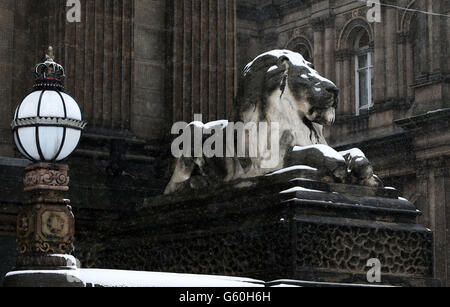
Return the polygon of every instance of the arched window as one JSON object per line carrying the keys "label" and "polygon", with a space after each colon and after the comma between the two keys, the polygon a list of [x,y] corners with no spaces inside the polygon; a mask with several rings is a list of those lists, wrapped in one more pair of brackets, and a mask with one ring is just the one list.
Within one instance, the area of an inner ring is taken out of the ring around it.
{"label": "arched window", "polygon": [[356,100],[356,112],[358,116],[362,110],[368,110],[373,104],[373,97],[372,93],[373,85],[373,53],[370,48],[369,44],[370,40],[367,31],[361,31],[356,38],[355,43],[355,78]]}
{"label": "arched window", "polygon": [[310,44],[306,38],[301,37],[297,37],[292,40],[287,44],[286,49],[291,50],[291,51],[300,53],[304,58],[307,61],[312,63],[313,62],[313,58],[311,50]]}
{"label": "arched window", "polygon": [[311,62],[313,61],[312,57],[309,50],[307,46],[303,44],[298,44],[300,45],[295,46],[292,51],[298,52],[299,53],[303,56],[306,61]]}

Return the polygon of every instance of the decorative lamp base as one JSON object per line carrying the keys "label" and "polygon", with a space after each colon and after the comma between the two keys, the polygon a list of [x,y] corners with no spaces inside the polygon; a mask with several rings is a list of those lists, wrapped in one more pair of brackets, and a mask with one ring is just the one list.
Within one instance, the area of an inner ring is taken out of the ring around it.
{"label": "decorative lamp base", "polygon": [[19,214],[17,220],[18,256],[15,270],[32,269],[59,269],[63,268],[70,269],[76,268],[76,260],[71,255],[74,249],[74,217],[69,200],[63,198],[62,192],[67,191],[69,182],[68,166],[64,164],[38,163],[29,166],[25,169],[24,184],[24,189],[30,196],[23,209]]}

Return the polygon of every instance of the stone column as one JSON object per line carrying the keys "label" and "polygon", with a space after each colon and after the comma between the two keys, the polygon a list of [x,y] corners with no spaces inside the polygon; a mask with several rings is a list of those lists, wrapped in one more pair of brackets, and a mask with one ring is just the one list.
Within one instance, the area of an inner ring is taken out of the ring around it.
{"label": "stone column", "polygon": [[450,216],[447,212],[447,209],[450,202],[446,193],[447,189],[446,183],[448,183],[450,178],[450,169],[448,165],[447,167],[442,159],[438,159],[434,168],[434,199],[435,203],[434,207],[435,213],[434,231],[435,237],[435,258],[436,278],[440,279],[443,283],[443,285],[448,285],[450,274],[448,270],[450,263],[450,255],[446,254],[449,248],[450,236],[448,233],[448,217]]}
{"label": "stone column", "polygon": [[406,38],[404,34],[403,33],[398,35],[397,36],[397,48],[398,52],[397,73],[398,85],[399,93],[399,97],[402,98],[406,99],[408,98],[407,93],[406,86],[407,88],[406,81],[406,73],[405,64],[408,65],[405,61],[406,56],[405,55],[406,49],[405,44],[406,46]]}
{"label": "stone column", "polygon": [[[431,72],[438,72],[442,71],[442,64],[443,64],[441,60],[443,53],[448,52],[448,45],[444,48],[442,47],[445,40],[443,36],[444,31],[445,27],[444,18],[436,16],[428,15],[428,20],[429,42],[430,56]],[[441,3],[447,1],[436,1],[428,0],[428,11],[442,13],[441,7],[446,4]],[[446,57],[446,61],[449,56]]]}
{"label": "stone column", "polygon": [[398,97],[398,80],[397,71],[398,69],[397,64],[399,60],[397,56],[396,30],[397,18],[397,13],[396,9],[388,7],[384,10],[386,10],[384,22],[385,26],[386,62],[386,91],[387,99],[394,99]]}
{"label": "stone column", "polygon": [[209,0],[205,1],[195,0],[175,0],[173,9],[174,13],[173,25],[174,29],[172,54],[173,52],[173,81],[170,88],[173,110],[173,121],[183,120],[187,122],[193,120],[194,114],[203,114],[203,122],[226,118],[231,112],[232,103],[235,95],[237,78],[236,67],[236,0]]}
{"label": "stone column", "polygon": [[405,67],[406,75],[406,85],[407,97],[410,101],[413,98],[414,94],[414,90],[412,86],[414,82],[414,68],[413,49],[410,35],[409,32],[406,36],[405,47],[405,51],[406,69]]}
{"label": "stone column", "polygon": [[[443,23],[444,27],[447,29],[446,33],[447,34],[442,43],[443,43],[443,48],[444,50],[448,50],[448,46],[450,46],[450,30],[447,30],[450,29],[450,18],[445,18],[445,20]],[[446,15],[450,15],[450,3],[448,2],[446,2],[446,8],[443,8],[442,10]],[[443,64],[446,70],[449,71],[450,71],[450,61],[444,60],[444,62]],[[450,98],[450,92],[447,97],[448,98]]]}
{"label": "stone column", "polygon": [[344,112],[344,103],[345,101],[343,97],[344,93],[343,76],[342,64],[343,66],[343,56],[339,53],[337,53],[335,59],[336,67],[335,71],[336,81],[336,86],[340,89],[339,96],[339,104],[337,110],[337,114],[341,116]]}
{"label": "stone column", "polygon": [[386,75],[385,64],[385,36],[384,27],[385,21],[380,23],[375,23],[374,28],[375,28],[374,33],[374,87],[373,92],[374,98],[374,102],[384,101],[385,99],[386,80],[385,79]]}
{"label": "stone column", "polygon": [[417,202],[417,207],[424,215],[418,219],[426,226],[430,228],[434,234],[434,269],[435,277],[441,280],[444,286],[449,282],[448,264],[450,260],[447,255],[447,251],[450,247],[450,239],[447,233],[449,217],[447,210],[449,201],[446,192],[450,183],[449,162],[442,158],[428,160],[420,161],[416,168],[417,170],[417,189],[420,196]]}
{"label": "stone column", "polygon": [[423,162],[419,162],[416,166],[417,190],[418,194],[420,195],[417,201],[418,210],[422,212],[422,214],[419,218],[419,223],[431,228],[431,221],[429,203],[428,193],[428,189],[429,171],[427,165]]}
{"label": "stone column", "polygon": [[312,21],[313,28],[314,32],[314,48],[313,53],[314,63],[315,69],[321,74],[325,73],[324,72],[324,24],[322,20],[317,19]]}
{"label": "stone column", "polygon": [[334,50],[335,40],[334,35],[334,20],[335,19],[331,18],[326,21],[325,26],[325,69],[324,74],[325,72],[325,77],[332,80],[335,78],[335,73]]}
{"label": "stone column", "polygon": [[3,116],[0,116],[0,155],[5,156],[12,155],[12,149],[10,145],[12,141],[9,127],[12,115],[11,109],[11,105],[13,85],[13,81],[12,76],[15,70],[14,59],[14,27],[15,1],[7,1],[0,4],[0,74],[4,77],[0,85],[0,95],[1,99],[0,108],[0,112]]}
{"label": "stone column", "polygon": [[347,50],[344,54],[343,63],[343,76],[344,92],[343,96],[344,104],[344,114],[347,115],[351,115],[353,108],[352,104],[351,103],[353,99],[352,100],[352,95],[354,95],[352,92],[352,82],[351,84],[352,77],[351,75],[353,71],[351,65],[352,61],[351,57],[351,53]]}

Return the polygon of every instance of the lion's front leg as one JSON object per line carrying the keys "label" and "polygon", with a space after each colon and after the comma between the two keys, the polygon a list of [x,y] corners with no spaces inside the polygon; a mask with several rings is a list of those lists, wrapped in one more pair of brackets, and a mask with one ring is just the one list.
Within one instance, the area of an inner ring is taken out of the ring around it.
{"label": "lion's front leg", "polygon": [[384,185],[374,173],[372,165],[361,150],[355,149],[338,153],[332,148],[326,145],[313,145],[311,146],[297,146],[292,148],[287,154],[285,158],[285,163],[284,167],[288,167],[300,165],[310,166],[318,170],[318,177],[321,181],[341,183],[375,187],[380,187]]}
{"label": "lion's front leg", "polygon": [[194,159],[182,157],[176,160],[175,169],[170,181],[165,190],[163,194],[170,194],[179,190],[182,185],[190,179],[194,169],[195,165]]}
{"label": "lion's front leg", "polygon": [[344,158],[336,151],[332,148],[326,145],[314,145],[310,146],[295,146],[286,154],[284,167],[301,166],[301,165],[311,167],[317,169],[316,178],[321,181],[328,182],[346,183],[347,179],[347,164]]}
{"label": "lion's front leg", "polygon": [[345,159],[347,163],[349,171],[351,175],[351,183],[356,185],[360,185],[374,187],[379,187],[384,185],[381,181],[374,173],[372,165],[360,149],[355,148],[350,150],[341,152],[340,153]]}

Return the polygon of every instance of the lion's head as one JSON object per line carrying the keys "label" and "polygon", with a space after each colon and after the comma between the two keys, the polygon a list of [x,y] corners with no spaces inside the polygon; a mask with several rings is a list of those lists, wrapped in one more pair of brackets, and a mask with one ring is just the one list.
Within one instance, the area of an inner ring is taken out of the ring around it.
{"label": "lion's head", "polygon": [[246,121],[242,118],[244,114],[253,109],[258,109],[259,120],[265,120],[270,101],[269,97],[276,91],[281,91],[280,99],[283,95],[291,95],[291,99],[300,118],[310,124],[314,123],[322,125],[332,125],[335,120],[335,112],[338,102],[338,95],[339,91],[333,82],[319,75],[310,62],[306,61],[301,54],[286,50],[273,50],[259,56],[253,61],[246,66],[242,75],[238,95],[235,103],[234,114],[234,119]]}

